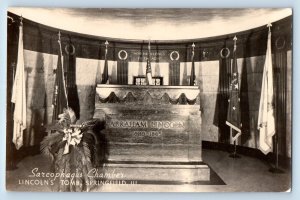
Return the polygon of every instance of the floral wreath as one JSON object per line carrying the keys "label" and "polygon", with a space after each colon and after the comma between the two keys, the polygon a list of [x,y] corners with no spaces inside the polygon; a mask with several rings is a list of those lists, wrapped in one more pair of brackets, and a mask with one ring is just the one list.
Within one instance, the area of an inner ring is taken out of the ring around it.
{"label": "floral wreath", "polygon": [[[120,50],[118,53],[118,58],[121,60],[126,60],[128,56],[128,53],[124,50]],[[121,57],[121,53],[124,53],[125,54],[124,57]]]}
{"label": "floral wreath", "polygon": [[[230,54],[230,50],[226,47],[224,49],[223,47],[220,51],[220,55],[222,59],[223,58],[224,60],[224,58],[228,58]],[[224,51],[225,49],[227,53],[225,54],[227,55],[224,55]]]}
{"label": "floral wreath", "polygon": [[[42,154],[50,158],[52,162],[52,170],[56,173],[76,173],[81,175],[76,178],[76,185],[59,185],[58,191],[90,191],[91,187],[86,183],[93,180],[93,178],[88,176],[88,172],[94,167],[95,163],[93,162],[96,149],[97,140],[93,132],[93,128],[98,121],[94,119],[89,121],[84,122],[81,124],[75,124],[77,120],[74,111],[70,108],[64,109],[63,113],[58,116],[59,120],[53,124],[47,127],[48,134],[42,141],[40,147]],[[71,177],[60,177],[59,183],[63,180],[71,181]]]}
{"label": "floral wreath", "polygon": [[[178,52],[179,51],[172,51],[170,54],[170,58],[172,61],[175,60],[177,61],[177,59],[178,61],[180,56]],[[174,54],[176,54],[176,58],[173,58]]]}

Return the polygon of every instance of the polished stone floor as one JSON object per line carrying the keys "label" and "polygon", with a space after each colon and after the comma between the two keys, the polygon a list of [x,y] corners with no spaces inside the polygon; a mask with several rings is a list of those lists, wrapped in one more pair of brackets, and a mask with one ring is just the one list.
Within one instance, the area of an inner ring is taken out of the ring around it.
{"label": "polished stone floor", "polygon": [[[123,185],[117,184],[103,185],[91,190],[94,192],[110,192],[133,191],[148,192],[152,191],[159,192],[253,192],[281,192],[288,191],[291,187],[291,171],[288,169],[284,169],[285,173],[281,174],[275,174],[268,172],[269,164],[256,158],[244,156],[239,159],[233,159],[229,157],[227,152],[203,149],[203,159],[218,175],[227,185],[191,185],[187,184],[183,185],[169,185],[141,184],[133,185],[127,184]],[[26,157],[18,164],[17,169],[7,171],[7,190],[20,191],[53,191],[53,187],[39,184],[34,186],[30,185],[25,185],[19,180],[27,180],[33,166],[37,167],[41,170],[48,171],[49,161],[41,155],[36,155],[34,156]]]}

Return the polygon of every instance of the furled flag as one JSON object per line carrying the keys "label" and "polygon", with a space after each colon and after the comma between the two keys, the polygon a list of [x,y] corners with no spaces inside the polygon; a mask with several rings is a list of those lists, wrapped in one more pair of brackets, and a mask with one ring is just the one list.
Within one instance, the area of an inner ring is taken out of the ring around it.
{"label": "furled flag", "polygon": [[195,45],[193,42],[192,46],[193,50],[192,48],[192,57],[191,58],[192,62],[191,71],[190,82],[190,86],[194,86],[195,84],[195,68],[194,64],[195,66],[194,61],[194,49]]}
{"label": "furled flag", "polygon": [[106,48],[105,51],[105,57],[104,70],[102,75],[102,79],[101,83],[104,84],[109,84],[109,81],[108,68],[107,54],[108,50],[107,47],[109,43],[108,42],[107,40],[105,43]]}
{"label": "furled flag", "polygon": [[231,73],[230,93],[228,103],[229,101],[227,116],[226,124],[232,128],[232,132],[231,141],[235,142],[241,134],[241,114],[240,107],[239,86],[239,80],[237,63],[236,52],[236,42],[237,38],[235,36],[234,39],[234,44],[233,57]]}
{"label": "furled flag", "polygon": [[150,42],[149,40],[148,49],[148,56],[147,60],[146,73],[146,81],[147,85],[152,85],[152,77],[151,64],[150,49]]}
{"label": "furled flag", "polygon": [[23,28],[22,17],[21,20],[19,28],[18,58],[17,62],[15,80],[14,80],[11,103],[12,101],[15,105],[14,113],[13,118],[14,122],[13,133],[13,143],[15,144],[16,148],[16,149],[20,149],[23,144],[23,132],[26,128],[26,88],[25,86],[26,82],[23,51],[24,51],[23,46]]}
{"label": "furled flag", "polygon": [[58,41],[59,47],[59,51],[57,65],[56,74],[54,91],[53,98],[53,114],[52,121],[58,120],[58,115],[62,114],[64,110],[64,109],[68,108],[68,104],[66,88],[64,75],[64,71],[62,53],[61,43],[60,36],[60,31],[58,35],[59,37]]}
{"label": "furled flag", "polygon": [[274,108],[273,85],[273,74],[272,65],[271,42],[271,29],[270,31],[271,24],[268,25],[269,28],[267,46],[265,62],[263,71],[262,86],[260,100],[258,119],[259,141],[259,149],[265,154],[269,153],[273,149],[272,138],[275,133],[275,125]]}

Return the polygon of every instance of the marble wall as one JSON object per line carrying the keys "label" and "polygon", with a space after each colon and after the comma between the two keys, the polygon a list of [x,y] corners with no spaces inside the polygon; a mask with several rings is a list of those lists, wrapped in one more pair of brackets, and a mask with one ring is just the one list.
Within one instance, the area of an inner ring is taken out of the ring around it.
{"label": "marble wall", "polygon": [[[42,124],[47,124],[51,122],[52,116],[52,101],[54,78],[53,70],[55,70],[57,62],[57,55],[54,55],[25,50],[24,54],[25,60],[25,66],[27,74],[27,112],[28,126],[30,127],[27,131],[28,144],[34,144],[34,138],[41,134],[37,128]],[[228,134],[228,132],[224,132],[217,122],[219,117],[225,119],[227,110],[219,110],[218,103],[219,99],[217,97],[220,92],[220,76],[225,74],[220,74],[222,65],[218,59],[211,61],[207,61],[195,62],[195,71],[197,82],[199,85],[201,92],[202,131],[203,135],[203,140],[215,142],[226,142],[221,139],[223,134]],[[257,148],[258,138],[257,123],[260,93],[261,88],[262,72],[264,64],[265,56],[256,56],[254,57],[240,58],[237,60],[241,89],[241,98],[243,103],[242,120],[245,133],[238,144],[253,148]],[[104,60],[81,58],[76,58],[76,84],[79,109],[79,121],[81,122],[93,117],[95,100],[95,91],[96,83],[101,82],[104,65]],[[287,54],[288,78],[287,109],[287,136],[286,143],[288,155],[291,156],[291,59],[291,50]],[[187,78],[190,74],[191,62],[180,62],[180,84],[185,86],[183,72],[187,71]],[[112,77],[112,84],[115,79],[117,71],[113,72],[116,65],[116,61],[108,61],[109,69],[109,73]],[[134,75],[139,69],[137,64],[128,64],[132,67],[129,74]],[[75,102],[76,98],[68,100]],[[132,81],[132,76],[127,79]],[[162,64],[162,67],[169,67]],[[163,72],[169,70],[160,70]]]}

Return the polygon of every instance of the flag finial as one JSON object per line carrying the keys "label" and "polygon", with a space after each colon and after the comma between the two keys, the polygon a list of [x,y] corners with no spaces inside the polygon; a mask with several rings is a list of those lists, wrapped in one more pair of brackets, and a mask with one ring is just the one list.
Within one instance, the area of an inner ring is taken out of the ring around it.
{"label": "flag finial", "polygon": [[192,48],[193,48],[192,51],[192,55],[194,58],[195,50],[195,46],[196,46],[194,42],[193,41]]}
{"label": "flag finial", "polygon": [[271,30],[272,24],[270,23],[268,23],[267,26],[269,29],[270,32]]}
{"label": "flag finial", "polygon": [[233,39],[234,41],[234,52],[236,49],[236,43],[237,39],[236,34]]}
{"label": "flag finial", "polygon": [[106,54],[107,56],[109,42],[106,40],[105,45],[105,57],[106,59]]}
{"label": "flag finial", "polygon": [[107,39],[105,43],[107,49],[108,44],[109,46],[109,41],[108,43]]}

